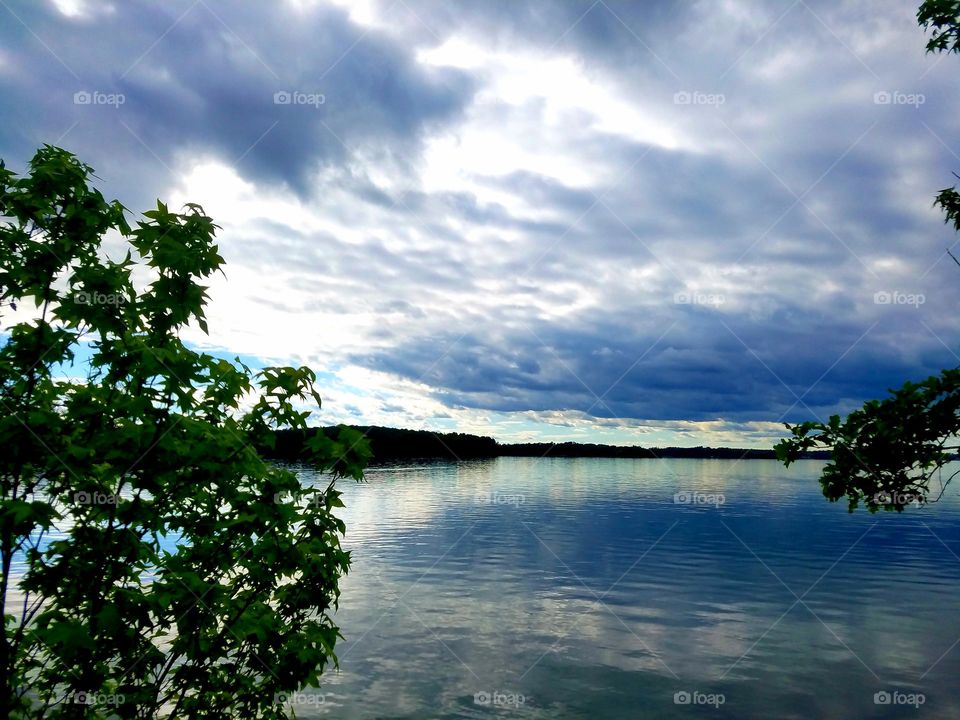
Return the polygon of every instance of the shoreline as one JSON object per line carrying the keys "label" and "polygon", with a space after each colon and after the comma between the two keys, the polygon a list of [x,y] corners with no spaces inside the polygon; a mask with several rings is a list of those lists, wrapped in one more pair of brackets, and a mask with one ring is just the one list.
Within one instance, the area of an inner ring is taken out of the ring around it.
{"label": "shoreline", "polygon": [[[402,460],[468,460],[504,457],[600,458],[651,459],[677,458],[690,459],[776,460],[775,450],[762,448],[664,447],[623,446],[573,442],[501,443],[491,437],[459,433],[436,433],[431,431],[371,426],[347,425],[366,436],[374,453],[370,464],[375,465]],[[339,427],[318,427],[306,431],[284,430],[275,433],[275,447],[263,452],[274,459],[295,460],[305,457],[304,449],[307,438],[318,432],[323,432],[329,437],[334,437]],[[805,454],[804,459],[830,459],[830,451],[814,451]]]}

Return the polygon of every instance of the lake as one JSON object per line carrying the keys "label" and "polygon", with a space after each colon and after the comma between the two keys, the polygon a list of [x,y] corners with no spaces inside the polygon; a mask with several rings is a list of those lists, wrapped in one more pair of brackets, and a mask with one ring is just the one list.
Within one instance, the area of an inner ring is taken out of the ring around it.
{"label": "lake", "polygon": [[787,469],[773,461],[500,458],[490,461],[407,465],[370,470],[367,483],[341,482],[353,569],[342,584],[340,670],[325,673],[320,690],[290,697],[300,717],[371,718],[944,718],[960,716],[960,612],[960,505],[953,491],[935,505],[902,513],[847,513],[845,504],[827,503],[816,481],[822,462],[805,460]]}

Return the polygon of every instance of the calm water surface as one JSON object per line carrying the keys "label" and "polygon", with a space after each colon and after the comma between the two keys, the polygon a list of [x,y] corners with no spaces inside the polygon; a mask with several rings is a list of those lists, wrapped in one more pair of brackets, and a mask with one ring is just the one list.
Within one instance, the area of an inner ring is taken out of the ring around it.
{"label": "calm water surface", "polygon": [[292,698],[300,717],[371,718],[827,718],[960,717],[960,507],[956,490],[935,506],[903,513],[847,514],[845,504],[826,503],[816,482],[821,462],[802,462],[787,470],[773,461],[725,461],[503,458],[492,461],[403,466],[372,470],[365,484],[342,483],[353,569],[342,585],[340,670],[325,673],[321,690]]}

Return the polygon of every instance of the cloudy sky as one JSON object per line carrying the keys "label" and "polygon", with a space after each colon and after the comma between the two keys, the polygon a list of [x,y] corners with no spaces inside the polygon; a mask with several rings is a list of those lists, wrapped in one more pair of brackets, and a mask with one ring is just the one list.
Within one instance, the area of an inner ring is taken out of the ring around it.
{"label": "cloudy sky", "polygon": [[187,339],[199,346],[278,363],[310,364],[320,375],[324,406],[315,420],[478,432],[505,440],[564,439],[652,445],[766,445],[782,433],[782,423],[846,412],[886,389],[960,363],[960,270],[944,253],[956,240],[931,201],[960,168],[959,57],[926,55],[914,3],[897,0],[595,0],[308,0],[249,3],[221,1],[1,0],[0,5],[0,157],[18,171],[42,142],[65,146],[97,169],[103,192],[134,210],[147,210],[159,197],[175,205],[197,201],[218,221],[227,277],[213,284],[209,336],[191,331]]}

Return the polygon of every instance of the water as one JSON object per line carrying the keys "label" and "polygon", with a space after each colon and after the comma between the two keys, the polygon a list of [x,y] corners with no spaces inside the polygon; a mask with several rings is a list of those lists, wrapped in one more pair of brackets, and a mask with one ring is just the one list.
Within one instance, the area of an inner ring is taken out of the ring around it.
{"label": "water", "polygon": [[[342,483],[353,570],[342,583],[340,669],[324,674],[321,690],[292,697],[299,717],[371,718],[871,718],[960,716],[960,614],[955,610],[960,589],[960,504],[952,491],[937,505],[904,513],[847,514],[845,504],[828,504],[815,481],[822,463],[801,462],[787,470],[773,461],[742,461],[502,458],[492,461],[406,466],[371,471],[365,484]],[[699,492],[698,503],[675,503],[675,492]]]}

